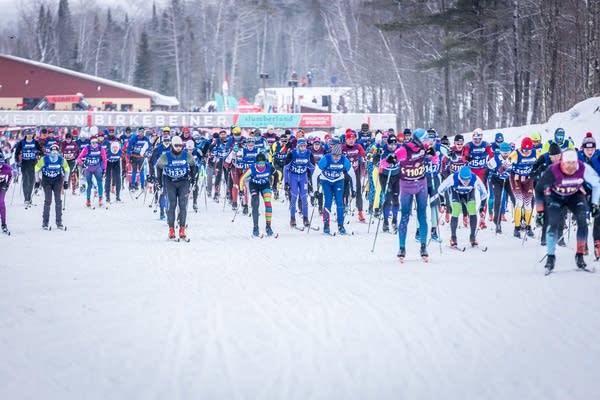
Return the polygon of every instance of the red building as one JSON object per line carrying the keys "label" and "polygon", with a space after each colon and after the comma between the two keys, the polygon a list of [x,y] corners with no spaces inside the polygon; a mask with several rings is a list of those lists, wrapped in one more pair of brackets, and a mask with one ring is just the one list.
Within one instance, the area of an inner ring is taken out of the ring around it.
{"label": "red building", "polygon": [[100,110],[138,111],[147,111],[155,109],[165,109],[178,106],[180,102],[174,97],[164,96],[159,93],[59,67],[9,55],[0,55],[0,108],[17,110],[22,109],[30,109],[46,96],[60,96],[53,99],[60,101],[52,103],[56,110],[72,110],[76,104],[71,102],[76,94],[81,94],[90,105]]}

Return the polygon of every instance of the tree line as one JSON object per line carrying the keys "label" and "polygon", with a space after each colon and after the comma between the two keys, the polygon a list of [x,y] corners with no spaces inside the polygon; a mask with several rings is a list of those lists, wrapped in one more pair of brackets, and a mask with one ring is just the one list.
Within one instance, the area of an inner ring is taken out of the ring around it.
{"label": "tree line", "polygon": [[600,0],[305,0],[168,0],[149,5],[139,0],[135,3],[139,12],[95,0],[28,0],[20,9],[18,20],[1,28],[0,51],[56,65],[177,96],[186,111],[212,100],[226,76],[230,95],[251,98],[262,88],[260,73],[269,73],[267,86],[285,86],[295,70],[301,76],[311,71],[313,86],[353,86],[353,98],[345,100],[350,112],[376,112],[397,113],[400,126],[436,127],[440,132],[451,133],[471,130],[475,127],[490,128],[544,122],[551,115],[600,92]]}

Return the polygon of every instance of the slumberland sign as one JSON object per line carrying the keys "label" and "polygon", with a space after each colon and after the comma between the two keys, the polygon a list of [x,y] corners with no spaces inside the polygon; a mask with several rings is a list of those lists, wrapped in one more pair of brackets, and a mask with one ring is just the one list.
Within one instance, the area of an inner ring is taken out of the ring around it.
{"label": "slumberland sign", "polygon": [[102,112],[68,111],[0,111],[0,126],[70,126],[81,127],[85,126],[146,127],[156,127],[163,126],[180,127],[185,126],[211,128],[228,127],[235,124],[244,127],[257,127],[264,128],[270,125],[280,128],[319,128],[323,129],[351,127],[357,129],[364,122],[368,122],[372,129],[396,128],[396,116],[392,114],[328,114],[324,113],[302,114],[270,114],[252,113],[244,114],[222,113],[141,112]]}

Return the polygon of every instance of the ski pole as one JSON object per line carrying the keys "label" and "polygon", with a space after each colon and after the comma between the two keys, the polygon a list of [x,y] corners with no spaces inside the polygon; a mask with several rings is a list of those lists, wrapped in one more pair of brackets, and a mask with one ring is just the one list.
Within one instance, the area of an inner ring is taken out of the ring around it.
{"label": "ski pole", "polygon": [[66,197],[68,189],[67,190],[63,188],[63,204],[62,211],[65,211],[66,207],[66,201],[67,195]]}
{"label": "ski pole", "polygon": [[[371,252],[372,254],[374,251],[375,247],[378,236],[379,229],[382,218],[378,218],[378,221],[376,231],[374,238],[372,247]],[[391,175],[391,171],[388,170],[388,176],[386,180],[386,184],[384,192],[384,203],[385,205],[385,200],[387,196],[387,193],[390,179]]]}
{"label": "ski pole", "polygon": [[[309,224],[307,234],[310,233],[311,228],[312,224],[312,222],[316,206],[313,202],[313,207],[311,212],[311,216],[309,220]],[[319,191],[319,188],[317,188],[317,193],[321,193]],[[318,200],[317,198],[317,202],[318,204]]]}

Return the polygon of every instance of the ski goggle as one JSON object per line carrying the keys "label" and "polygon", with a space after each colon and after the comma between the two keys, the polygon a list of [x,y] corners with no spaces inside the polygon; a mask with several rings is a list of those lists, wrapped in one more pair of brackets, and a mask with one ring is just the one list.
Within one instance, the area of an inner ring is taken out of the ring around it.
{"label": "ski goggle", "polygon": [[172,146],[175,148],[182,148],[183,146],[183,144],[173,144]]}
{"label": "ski goggle", "polygon": [[89,142],[93,145],[98,144],[98,140],[97,139],[93,139]]}

